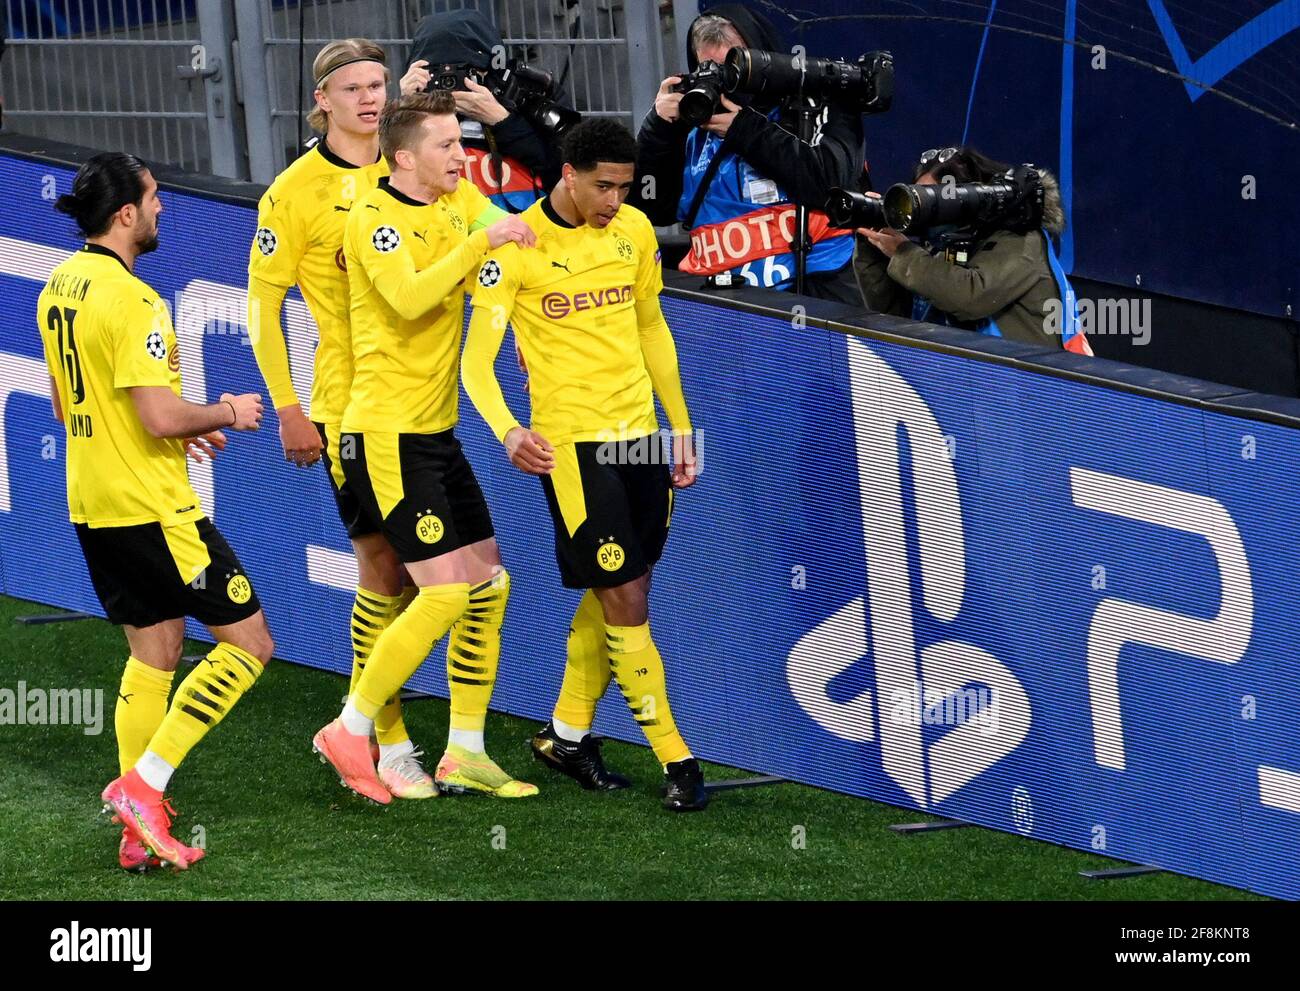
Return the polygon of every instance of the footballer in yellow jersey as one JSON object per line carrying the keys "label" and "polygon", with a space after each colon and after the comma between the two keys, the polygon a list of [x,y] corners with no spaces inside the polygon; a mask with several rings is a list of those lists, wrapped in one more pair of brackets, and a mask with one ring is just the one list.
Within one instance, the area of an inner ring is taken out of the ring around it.
{"label": "footballer in yellow jersey", "polygon": [[[518,468],[540,476],[555,530],[556,555],[564,585],[588,590],[571,623],[565,678],[551,721],[532,739],[535,757],[592,789],[625,787],[627,780],[606,770],[590,733],[596,705],[613,675],[666,773],[665,807],[676,812],[703,809],[708,801],[699,766],[676,728],[667,699],[663,663],[651,636],[648,619],[649,573],[662,554],[672,513],[674,488],[685,488],[696,481],[690,419],[682,391],[675,345],[657,300],[662,284],[659,252],[651,223],[637,209],[623,205],[633,179],[636,145],[628,130],[609,119],[588,119],[565,134],[562,179],[549,196],[521,214],[537,233],[537,247],[526,253],[509,244],[494,251],[479,269],[462,369],[465,389]],[[492,368],[509,320],[529,374],[531,428],[521,426],[507,407]],[[669,418],[674,436],[671,471],[657,441],[656,392]]]}
{"label": "footballer in yellow jersey", "polygon": [[457,419],[458,358],[464,314],[464,279],[478,268],[484,252],[509,240],[531,244],[533,232],[518,218],[506,217],[460,174],[465,158],[452,96],[444,93],[407,95],[385,106],[378,133],[391,176],[354,205],[345,230],[344,248],[350,286],[353,375],[349,402],[343,414],[339,453],[344,474],[371,525],[384,534],[420,590],[412,602],[378,635],[370,658],[338,718],[315,735],[314,747],[353,791],[384,805],[392,799],[377,771],[365,740],[386,699],[393,697],[444,634],[448,633],[447,666],[451,710],[448,745],[434,776],[440,792],[478,791],[509,799],[537,794],[536,787],[513,779],[485,755],[483,729],[500,653],[500,632],[510,586],[484,497],[453,430]]}
{"label": "footballer in yellow jersey", "polygon": [[[272,656],[273,644],[256,594],[235,553],[204,514],[185,472],[187,448],[198,458],[214,456],[226,443],[220,428],[258,429],[262,408],[259,396],[223,394],[219,402],[203,406],[182,400],[178,344],[166,304],[133,271],[137,257],[157,248],[161,205],[155,180],[141,161],[120,152],[91,157],[78,171],[71,192],[58,197],[56,208],[74,218],[86,239],[84,247],[56,268],[38,299],[37,320],[51,377],[53,407],[67,429],[67,491],[70,511],[94,589],[110,621],[123,626],[130,650],[114,710],[120,774],[101,794],[123,828],[118,861],[128,870],[166,863],[183,870],[204,855],[170,836],[171,814],[163,794],[180,762],[252,685]],[[181,653],[187,615],[207,625],[217,645],[177,689],[169,711],[168,696]]]}
{"label": "footballer in yellow jersey", "polygon": [[[316,105],[308,120],[321,135],[316,144],[285,169],[262,196],[249,259],[249,329],[254,351],[280,422],[281,439],[287,459],[305,467],[323,459],[326,477],[357,562],[358,582],[351,611],[352,686],[359,680],[379,632],[388,625],[404,605],[405,572],[390,545],[364,512],[344,475],[338,452],[340,426],[353,375],[348,276],[343,244],[345,226],[351,210],[389,171],[379,151],[378,118],[384,102],[388,77],[383,48],[366,39],[348,39],[324,45],[313,63]],[[433,778],[423,770],[402,719],[400,700],[392,698],[378,717],[375,732],[383,777],[392,794],[411,800],[434,796]],[[281,306],[289,286],[299,285],[320,336],[312,371],[309,423],[295,391],[281,321]]]}

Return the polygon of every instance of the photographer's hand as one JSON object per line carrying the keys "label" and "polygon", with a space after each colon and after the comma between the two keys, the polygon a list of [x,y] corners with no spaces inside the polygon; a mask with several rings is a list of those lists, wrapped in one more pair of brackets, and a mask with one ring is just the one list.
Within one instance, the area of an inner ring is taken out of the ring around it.
{"label": "photographer's hand", "polygon": [[909,240],[906,236],[891,228],[876,230],[868,228],[858,228],[857,233],[862,235],[888,258],[893,258],[900,246]]}
{"label": "photographer's hand", "polygon": [[400,81],[399,88],[402,96],[423,92],[431,79],[431,73],[427,70],[428,60],[418,60],[410,65],[406,73]]}
{"label": "photographer's hand", "polygon": [[720,102],[727,108],[726,112],[717,114],[710,118],[702,127],[720,137],[725,137],[731,125],[741,108],[724,95],[720,95]]}
{"label": "photographer's hand", "polygon": [[677,121],[679,116],[679,105],[683,94],[672,91],[672,87],[681,82],[681,76],[670,76],[663,81],[656,95],[654,106],[655,113],[661,119],[669,123]]}
{"label": "photographer's hand", "polygon": [[454,91],[453,94],[458,112],[487,125],[494,126],[505,120],[510,114],[500,103],[489,89],[467,76],[465,80],[468,92]]}

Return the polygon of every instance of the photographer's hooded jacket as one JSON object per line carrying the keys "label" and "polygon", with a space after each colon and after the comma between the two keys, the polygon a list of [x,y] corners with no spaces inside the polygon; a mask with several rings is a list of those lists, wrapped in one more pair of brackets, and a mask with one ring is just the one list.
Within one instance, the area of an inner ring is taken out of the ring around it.
{"label": "photographer's hooded jacket", "polygon": [[1074,318],[1074,295],[1050,241],[1064,230],[1064,218],[1058,181],[1049,171],[1039,170],[1044,190],[1043,229],[1022,233],[999,230],[973,240],[964,260],[949,260],[944,254],[912,241],[902,243],[891,260],[863,237],[857,236],[853,267],[866,307],[875,311],[963,328],[1045,347],[1062,347],[1082,354],[1092,353]]}
{"label": "photographer's hooded jacket", "polygon": [[[853,250],[852,231],[833,229],[821,209],[833,187],[856,187],[863,168],[863,134],[861,113],[832,105],[815,127],[815,145],[798,140],[793,121],[779,121],[780,110],[755,104],[741,108],[724,139],[681,121],[665,121],[651,108],[639,130],[637,176],[630,199],[660,227],[684,220],[714,155],[726,156],[704,195],[691,229],[691,249],[678,266],[682,271],[705,276],[727,271],[752,284],[791,290],[796,265],[790,247],[795,231],[795,202],[810,207],[809,230],[814,243],[808,259],[808,294],[850,299],[818,273],[848,272]],[[707,12],[730,20],[749,47],[780,52],[787,49],[770,23],[737,4],[719,4]],[[691,72],[697,68],[696,56],[688,44],[687,61]]]}
{"label": "photographer's hooded jacket", "polygon": [[[463,144],[467,157],[465,176],[498,206],[512,213],[519,213],[544,196],[559,178],[558,145],[539,133],[513,107],[507,106],[510,115],[496,125],[488,126],[472,120],[462,119]],[[482,13],[472,9],[430,14],[418,23],[413,36],[411,62],[427,58],[430,71],[440,65],[466,63],[485,71],[491,69],[494,52],[504,45],[501,36]]]}

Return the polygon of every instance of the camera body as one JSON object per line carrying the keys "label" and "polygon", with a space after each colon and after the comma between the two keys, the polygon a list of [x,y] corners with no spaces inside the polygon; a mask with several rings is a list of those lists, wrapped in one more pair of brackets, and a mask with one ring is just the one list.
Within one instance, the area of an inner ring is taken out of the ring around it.
{"label": "camera body", "polygon": [[504,70],[483,70],[468,63],[449,63],[429,68],[431,78],[426,90],[466,91],[465,78],[471,75],[493,95],[506,109],[517,113],[536,127],[557,139],[582,118],[580,113],[558,104],[559,88],[548,71],[511,59]]}
{"label": "camera body", "polygon": [[673,87],[671,91],[683,94],[678,107],[680,119],[692,126],[699,126],[724,109],[720,96],[725,91],[723,66],[713,61],[705,61],[697,66],[696,70],[681,77],[681,81]]}

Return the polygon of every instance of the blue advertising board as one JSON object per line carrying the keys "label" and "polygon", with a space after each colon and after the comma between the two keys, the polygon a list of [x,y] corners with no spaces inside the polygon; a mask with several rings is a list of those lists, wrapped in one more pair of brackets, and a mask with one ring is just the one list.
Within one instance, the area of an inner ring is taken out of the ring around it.
{"label": "blue advertising board", "polygon": [[[651,613],[678,724],[697,755],[868,798],[1287,898],[1300,896],[1300,678],[1299,641],[1300,429],[891,337],[792,324],[790,317],[668,291],[664,299],[702,447],[702,479],[680,497],[666,554],[656,572]],[[71,182],[67,168],[0,156],[0,180],[10,192],[0,219],[0,592],[101,615],[66,515],[62,431],[52,418],[33,306],[46,274],[79,243],[50,201]],[[346,673],[352,663],[347,631],[355,568],[321,470],[301,471],[284,462],[272,418],[260,433],[235,435],[215,465],[190,467],[197,492],[253,578],[283,659]],[[136,272],[173,305],[188,398],[263,389],[241,322],[248,244],[256,225],[253,207],[165,191],[161,250],[141,258]],[[540,720],[549,714],[562,677],[565,637],[576,596],[560,588],[541,486],[513,468],[466,400],[459,432],[488,497],[513,585],[494,708]],[[294,375],[309,375],[312,328],[299,301],[287,309]],[[641,739],[616,690],[601,703],[596,729],[621,740]],[[517,413],[526,417],[526,395],[512,355],[502,354],[497,373]],[[446,696],[441,647],[413,678],[413,687]],[[117,658],[105,658],[105,685],[117,677]]]}

